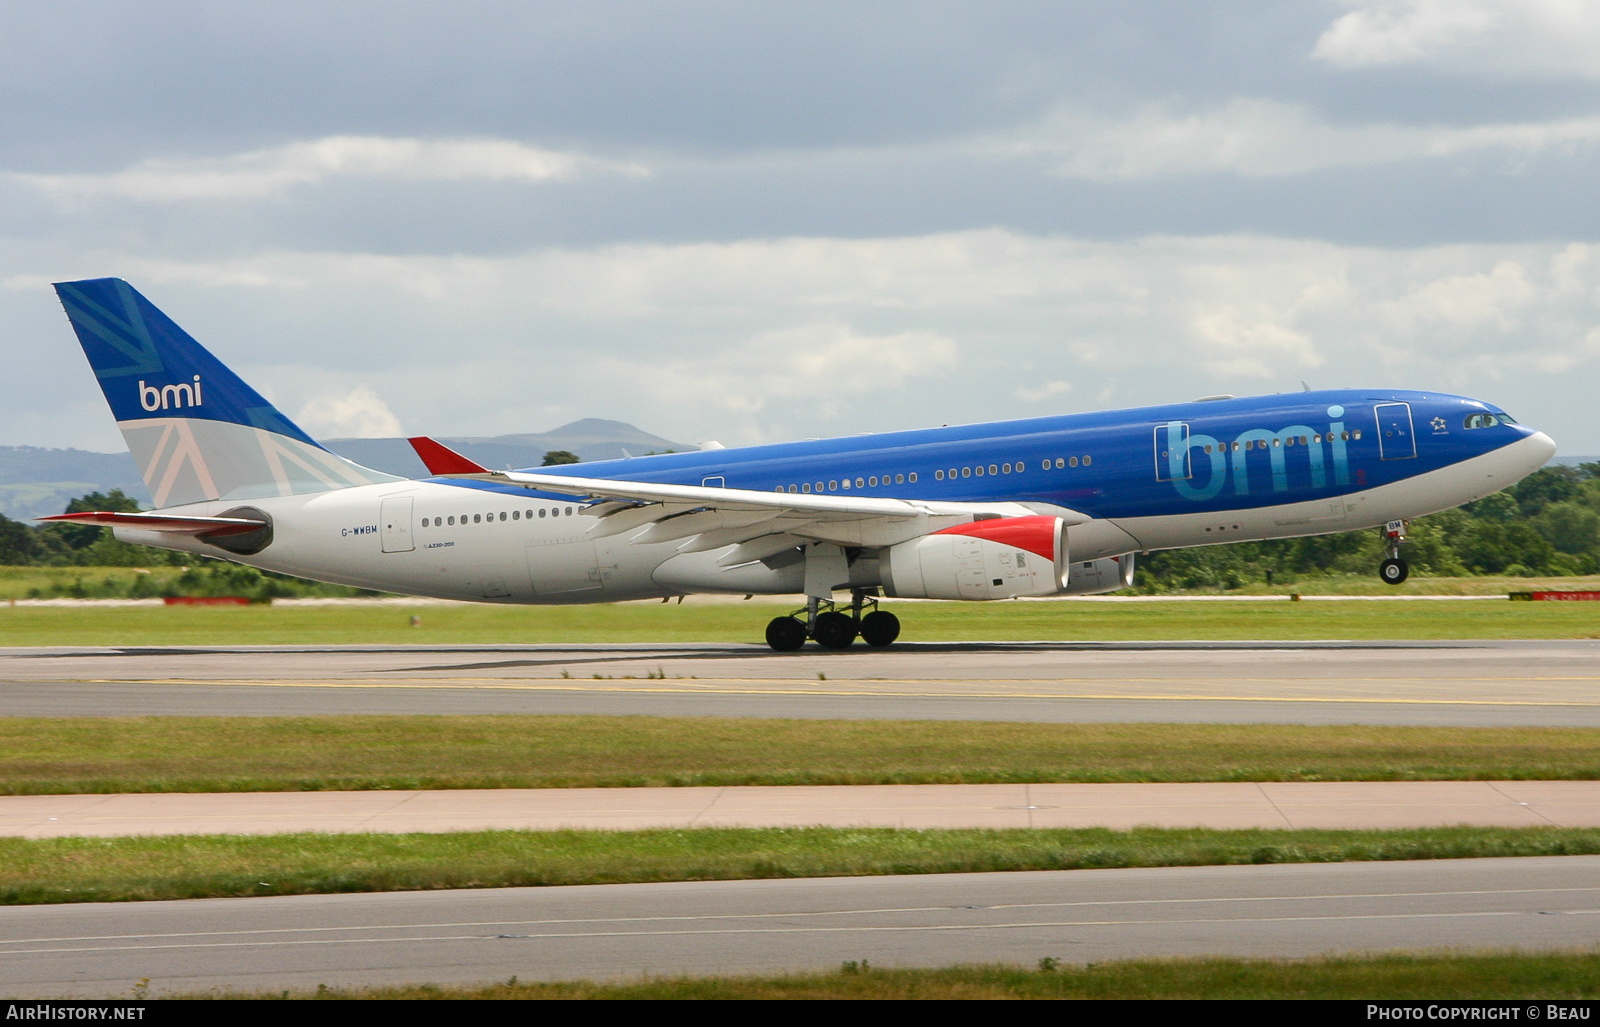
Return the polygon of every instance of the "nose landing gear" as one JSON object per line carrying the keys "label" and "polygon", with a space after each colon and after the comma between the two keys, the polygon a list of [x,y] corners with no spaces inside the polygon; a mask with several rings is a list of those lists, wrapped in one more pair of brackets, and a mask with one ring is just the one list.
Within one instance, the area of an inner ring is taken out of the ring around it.
{"label": "nose landing gear", "polygon": [[[808,637],[826,649],[845,650],[859,637],[872,647],[884,647],[896,641],[901,627],[894,614],[878,609],[876,598],[864,592],[855,592],[847,612],[835,608],[831,600],[814,597],[809,598],[806,608],[771,621],[766,630],[766,641],[773,650],[782,652],[795,651],[802,647]],[[870,604],[872,610],[863,616],[863,608]]]}
{"label": "nose landing gear", "polygon": [[1388,585],[1399,585],[1407,580],[1409,573],[1409,565],[1400,555],[1400,545],[1404,541],[1406,521],[1400,520],[1387,522],[1385,529],[1385,539],[1390,557],[1381,562],[1379,568],[1380,578]]}

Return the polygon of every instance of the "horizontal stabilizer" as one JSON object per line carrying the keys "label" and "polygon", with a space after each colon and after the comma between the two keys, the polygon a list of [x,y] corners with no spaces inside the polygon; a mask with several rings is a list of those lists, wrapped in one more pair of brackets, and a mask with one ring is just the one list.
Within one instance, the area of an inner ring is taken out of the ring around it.
{"label": "horizontal stabilizer", "polygon": [[436,441],[426,436],[408,438],[409,442],[430,473],[434,475],[461,475],[490,473],[487,469]]}
{"label": "horizontal stabilizer", "polygon": [[248,533],[266,527],[267,522],[259,519],[222,517],[180,516],[151,513],[103,512],[80,512],[36,518],[40,521],[98,525],[182,534],[203,535],[210,537],[221,537]]}

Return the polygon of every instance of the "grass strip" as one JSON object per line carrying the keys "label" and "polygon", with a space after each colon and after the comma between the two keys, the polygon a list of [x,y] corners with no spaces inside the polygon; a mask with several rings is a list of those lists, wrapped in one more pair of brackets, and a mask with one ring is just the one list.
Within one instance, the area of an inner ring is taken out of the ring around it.
{"label": "grass strip", "polygon": [[1219,958],[1120,960],[1074,966],[1043,955],[1038,966],[971,965],[929,969],[882,968],[851,961],[835,972],[748,976],[650,978],[622,983],[510,981],[485,987],[450,988],[427,985],[273,993],[218,993],[178,996],[190,998],[393,999],[932,999],[1333,999],[1337,1000],[1588,999],[1600,995],[1600,952],[1483,951],[1479,952],[1366,954],[1294,960]]}
{"label": "grass strip", "polygon": [[[563,607],[467,606],[28,607],[0,605],[0,644],[16,646],[237,644],[691,642],[762,642],[765,625],[774,616],[792,612],[793,607],[766,603],[690,602],[683,604],[621,604]],[[1009,603],[885,603],[900,616],[904,641],[1034,640],[1475,639],[1600,638],[1600,614],[1591,603],[1521,603],[1487,600],[1392,602],[1290,602],[1281,597],[1248,602],[1140,603],[1015,602]]]}
{"label": "grass strip", "polygon": [[1600,854],[1600,829],[1460,827],[1377,831],[1157,829],[1083,829],[929,830],[816,828],[609,831],[484,831],[459,833],[226,835],[100,838],[0,839],[0,904],[21,904],[621,883],[1117,868]]}
{"label": "grass strip", "polygon": [[960,783],[1600,779],[1600,728],[1037,723],[570,716],[349,716],[317,717],[0,718],[0,794],[489,788]]}

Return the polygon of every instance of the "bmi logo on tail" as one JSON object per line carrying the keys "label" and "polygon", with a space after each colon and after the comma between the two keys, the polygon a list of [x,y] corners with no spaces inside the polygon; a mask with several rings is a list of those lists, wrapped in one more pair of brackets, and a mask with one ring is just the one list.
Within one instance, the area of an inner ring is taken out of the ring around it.
{"label": "bmi logo on tail", "polygon": [[138,382],[141,407],[147,411],[165,410],[171,408],[186,407],[196,407],[202,405],[201,375],[195,373],[192,384],[186,383],[174,385],[168,385],[158,388],[146,384],[143,379]]}

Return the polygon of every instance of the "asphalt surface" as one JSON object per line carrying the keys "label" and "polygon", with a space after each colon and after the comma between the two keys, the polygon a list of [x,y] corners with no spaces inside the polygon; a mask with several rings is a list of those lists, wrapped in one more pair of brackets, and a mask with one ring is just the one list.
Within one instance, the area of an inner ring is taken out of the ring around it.
{"label": "asphalt surface", "polygon": [[1486,726],[1509,725],[1600,726],[1600,640],[1546,641],[1351,642],[911,643],[880,651],[829,652],[812,647],[793,655],[749,645],[298,646],[0,649],[0,716],[248,715],[530,713],[1087,722],[1345,723]]}
{"label": "asphalt surface", "polygon": [[997,962],[1032,966],[1045,955],[1075,963],[1130,957],[1219,955],[1297,957],[1339,952],[1451,947],[1548,949],[1591,946],[1600,941],[1600,857],[1569,857],[680,883],[10,907],[0,908],[0,994],[17,997],[126,997],[143,977],[152,995],[216,991],[253,992],[402,983],[468,984],[498,980],[636,979],[642,976],[829,970],[850,959],[885,967]]}

